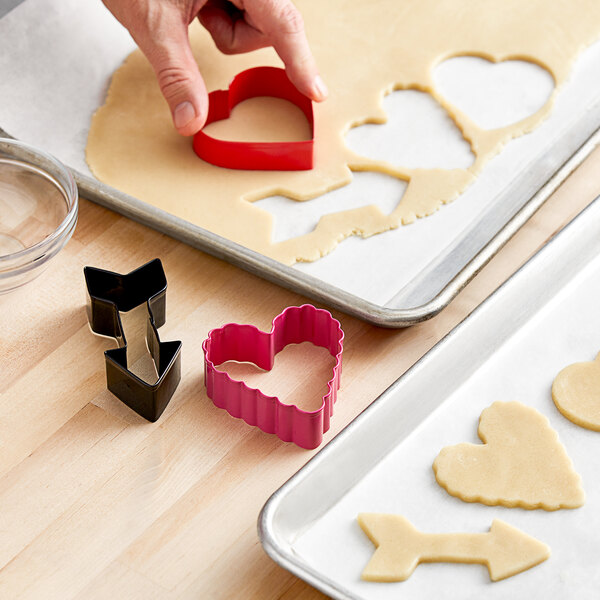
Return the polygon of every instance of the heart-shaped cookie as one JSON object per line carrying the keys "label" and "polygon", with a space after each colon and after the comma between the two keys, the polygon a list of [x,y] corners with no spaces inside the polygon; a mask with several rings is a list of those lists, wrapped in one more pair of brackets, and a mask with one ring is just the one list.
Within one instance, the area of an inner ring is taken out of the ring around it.
{"label": "heart-shaped cookie", "polygon": [[232,81],[227,90],[217,90],[209,93],[209,109],[206,125],[229,117],[232,109],[242,101],[259,96],[269,96],[287,100],[298,106],[304,113],[311,127],[311,140],[280,142],[247,142],[222,140],[211,137],[203,129],[194,136],[193,145],[194,150],[199,157],[214,165],[233,169],[256,170],[309,170],[313,168],[314,118],[311,100],[299,92],[288,78],[284,70],[276,67],[256,67],[239,73]]}
{"label": "heart-shaped cookie", "polygon": [[552,387],[552,396],[555,404],[560,412],[568,419],[579,426],[596,431],[600,431],[600,353],[594,361],[576,363],[566,367],[555,378]]}
{"label": "heart-shaped cookie", "polygon": [[574,471],[571,461],[546,417],[533,408],[517,402],[496,402],[481,413],[478,434],[484,445],[464,443],[443,448],[432,464],[438,483],[452,495],[464,501],[531,509],[556,510],[560,508],[575,508],[583,505],[585,497],[578,474]]}
{"label": "heart-shaped cookie", "polygon": [[[327,311],[308,304],[298,307],[289,307],[274,319],[271,332],[264,332],[253,326],[232,323],[211,331],[203,344],[205,355],[205,383],[207,394],[217,407],[226,409],[230,414],[268,433],[274,433],[284,441],[291,441],[304,448],[313,449],[321,443],[324,433],[329,429],[330,419],[340,383],[343,342],[344,335],[340,323]],[[266,370],[271,370],[274,364],[275,355],[288,345],[301,343],[306,341],[327,348],[336,361],[331,378],[328,383],[328,391],[323,397],[320,408],[314,411],[304,411],[294,405],[282,403],[278,398],[266,395],[259,390],[251,388],[243,382],[232,379],[226,372],[218,370],[216,366],[228,361],[251,362]]]}

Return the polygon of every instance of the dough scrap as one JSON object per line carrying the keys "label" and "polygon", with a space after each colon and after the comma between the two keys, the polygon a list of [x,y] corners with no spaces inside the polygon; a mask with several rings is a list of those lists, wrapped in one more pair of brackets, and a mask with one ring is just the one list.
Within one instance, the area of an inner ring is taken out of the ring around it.
{"label": "dough scrap", "polygon": [[567,366],[555,378],[552,387],[552,395],[554,402],[558,409],[565,417],[581,427],[600,432],[600,353],[594,361],[577,363]]}
{"label": "dough scrap", "polygon": [[[139,51],[133,52],[114,75],[105,103],[92,118],[86,153],[89,167],[99,180],[185,220],[287,264],[315,260],[330,252],[342,239],[351,235],[371,236],[433,213],[443,204],[455,199],[476,177],[486,163],[511,139],[531,131],[549,115],[557,89],[563,84],[577,55],[600,36],[600,3],[595,0],[502,0],[424,0],[414,1],[380,0],[376,3],[344,0],[301,0],[296,3],[302,12],[311,46],[330,92],[330,99],[315,106],[315,169],[303,172],[239,171],[222,169],[199,160],[192,151],[190,139],[181,138],[173,128],[168,108],[161,96],[151,67]],[[473,149],[476,159],[468,169],[409,169],[360,156],[345,147],[344,134],[351,126],[387,121],[381,98],[395,89],[415,89],[428,92],[447,111]],[[549,70],[557,85],[551,99],[536,113],[508,127],[484,131],[436,92],[431,71],[441,60],[458,55],[476,55],[495,62],[516,58],[531,61]],[[273,195],[283,195],[298,201],[308,200],[352,181],[351,171],[379,171],[410,182],[395,211],[386,216],[374,205],[323,216],[313,232],[277,243],[271,243],[272,216],[251,202]],[[191,44],[209,90],[225,88],[235,74],[254,65],[282,65],[272,48],[236,56],[226,56],[217,51],[208,34],[196,23],[190,28]]]}
{"label": "dough scrap", "polygon": [[517,402],[495,402],[481,413],[478,434],[484,445],[463,443],[441,449],[433,464],[436,480],[450,494],[464,501],[531,509],[541,508],[550,511],[562,508],[576,508],[583,505],[585,498],[579,476],[574,470],[570,459],[547,418],[533,408]]}
{"label": "dough scrap", "polygon": [[549,557],[551,551],[547,545],[498,519],[493,520],[489,533],[464,533],[428,534],[418,531],[407,519],[400,515],[380,514],[359,514],[358,519],[359,525],[377,548],[374,554],[362,573],[362,580],[382,582],[404,581],[408,579],[418,564],[425,562],[437,562],[478,563],[486,565],[492,581],[497,581],[515,575],[539,564]]}

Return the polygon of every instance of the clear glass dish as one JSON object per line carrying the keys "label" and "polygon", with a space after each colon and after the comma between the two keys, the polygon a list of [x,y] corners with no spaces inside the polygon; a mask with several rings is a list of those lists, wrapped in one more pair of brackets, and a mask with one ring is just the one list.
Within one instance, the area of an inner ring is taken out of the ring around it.
{"label": "clear glass dish", "polygon": [[29,282],[40,274],[52,259],[68,242],[76,226],[78,209],[78,193],[76,184],[69,170],[53,157],[24,143],[0,137],[0,294],[8,292]]}

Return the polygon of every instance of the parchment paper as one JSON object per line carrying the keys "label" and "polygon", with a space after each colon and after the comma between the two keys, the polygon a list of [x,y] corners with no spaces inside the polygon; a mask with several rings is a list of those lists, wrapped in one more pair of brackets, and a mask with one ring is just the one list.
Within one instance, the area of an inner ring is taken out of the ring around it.
{"label": "parchment paper", "polygon": [[[593,360],[600,349],[600,313],[597,306],[600,289],[600,260],[599,256],[495,353],[486,363],[344,497],[294,543],[294,551],[320,571],[362,597],[377,599],[443,599],[570,598],[579,600],[596,598],[600,584],[598,518],[600,511],[600,482],[597,459],[600,448],[600,433],[578,427],[561,415],[554,405],[550,392],[552,381],[562,368],[572,363]],[[548,417],[582,478],[587,501],[581,509],[550,511],[485,506],[477,503],[467,503],[451,496],[436,483],[431,464],[442,447],[463,442],[481,443],[477,435],[478,418],[482,410],[494,402],[513,400],[532,406]],[[427,532],[486,532],[494,518],[500,518],[551,546],[551,558],[537,567],[497,583],[490,582],[486,568],[480,565],[421,564],[407,581],[387,584],[360,581],[360,574],[373,553],[374,547],[355,522],[358,512],[403,513],[419,530]]]}
{"label": "parchment paper", "polygon": [[[128,34],[113,18],[99,1],[79,2],[75,0],[27,0],[0,19],[0,126],[12,135],[52,153],[72,168],[90,174],[83,157],[91,115],[103,102],[111,75],[134,46]],[[407,226],[366,239],[352,237],[342,242],[333,253],[314,263],[298,264],[296,268],[367,300],[384,305],[462,234],[495,200],[515,174],[531,169],[568,130],[573,116],[587,110],[600,96],[600,44],[595,44],[579,60],[572,78],[560,93],[552,117],[533,133],[510,142],[502,153],[490,162],[478,180],[461,197],[432,216]],[[290,222],[306,229],[323,214],[340,208],[329,209],[328,202],[356,206],[378,202],[388,213],[403,189],[386,175],[358,174],[350,186],[332,193],[333,201],[326,197],[300,205],[286,199],[268,199],[258,204],[288,229]],[[386,150],[393,156],[398,143],[412,145],[416,139],[424,146],[435,147],[448,140],[447,152],[434,157],[442,168],[468,159],[469,150],[457,142],[453,124],[447,117],[435,131],[427,133],[418,119],[403,123],[387,137]],[[471,62],[465,58],[463,66],[453,70],[453,79],[445,82],[455,98],[471,93],[465,83],[476,75]],[[528,86],[531,72],[526,69],[514,69],[514,89]],[[483,118],[498,119],[498,105],[482,108]],[[395,101],[392,94],[385,104],[394,122]],[[401,106],[417,112],[422,106],[417,99]],[[358,130],[352,137],[353,147],[360,146],[360,134]],[[431,152],[422,154],[431,161]]]}

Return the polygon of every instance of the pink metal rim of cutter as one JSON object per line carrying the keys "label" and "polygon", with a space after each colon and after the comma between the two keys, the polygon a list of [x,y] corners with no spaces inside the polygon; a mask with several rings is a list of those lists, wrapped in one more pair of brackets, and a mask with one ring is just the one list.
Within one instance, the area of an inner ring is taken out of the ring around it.
{"label": "pink metal rim of cutter", "polygon": [[267,96],[279,98],[292,102],[302,110],[308,120],[311,130],[311,140],[283,142],[241,142],[222,140],[211,137],[202,130],[195,134],[193,141],[194,152],[203,160],[217,166],[242,170],[309,170],[313,168],[314,130],[314,119],[312,101],[297,90],[288,78],[284,69],[264,66],[248,69],[235,76],[228,89],[212,91],[209,95],[209,110],[205,126],[213,122],[228,118],[233,108],[242,101],[259,96]]}
{"label": "pink metal rim of cutter", "polygon": [[[330,428],[330,420],[340,384],[344,333],[339,322],[327,311],[307,304],[299,307],[289,307],[273,319],[271,332],[260,331],[256,326],[231,323],[211,331],[203,344],[205,356],[205,384],[208,396],[218,408],[223,408],[230,414],[267,433],[275,433],[282,441],[293,442],[304,449],[313,449],[321,445],[324,433]],[[300,343],[308,340],[317,346],[325,347],[336,360],[332,376],[328,383],[328,391],[323,397],[321,407],[314,411],[303,411],[295,405],[282,403],[277,397],[268,396],[240,381],[232,379],[226,372],[218,370],[216,366],[230,360],[241,362],[252,362],[262,369],[271,370],[274,363],[275,355],[288,345]]]}

